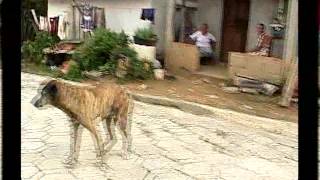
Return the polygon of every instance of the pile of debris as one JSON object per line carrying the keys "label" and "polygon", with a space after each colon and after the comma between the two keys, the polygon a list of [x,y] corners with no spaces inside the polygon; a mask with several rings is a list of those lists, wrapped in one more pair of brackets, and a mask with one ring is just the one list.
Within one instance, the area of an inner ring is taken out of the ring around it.
{"label": "pile of debris", "polygon": [[43,51],[44,55],[45,53],[45,58],[46,58],[44,63],[49,66],[53,69],[57,67],[62,66],[64,62],[70,60],[72,55],[74,52],[77,46],[78,46],[82,43],[79,41],[63,41],[51,48],[45,48]]}
{"label": "pile of debris", "polygon": [[245,93],[254,94],[256,95],[261,93],[266,95],[271,96],[275,93],[280,89],[278,86],[264,82],[247,78],[238,76],[234,76],[233,82],[233,86],[226,87],[222,87],[225,92],[232,93],[241,93],[241,92]]}

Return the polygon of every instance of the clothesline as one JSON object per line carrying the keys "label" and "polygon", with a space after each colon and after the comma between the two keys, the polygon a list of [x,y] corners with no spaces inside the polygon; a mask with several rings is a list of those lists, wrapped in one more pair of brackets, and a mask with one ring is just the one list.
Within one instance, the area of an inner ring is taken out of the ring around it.
{"label": "clothesline", "polygon": [[[111,10],[118,9],[124,9],[129,10],[127,9],[131,10],[135,9],[136,10],[146,9],[150,9],[154,7],[146,7],[132,8],[114,8],[111,6],[106,6],[104,7],[111,8],[113,9]],[[92,7],[102,8],[104,8],[99,6],[94,6]],[[73,5],[74,7],[77,5]],[[156,9],[155,7],[154,9]]]}
{"label": "clothesline", "polygon": [[[68,30],[70,24],[68,21],[67,15],[68,13],[66,11],[62,11],[62,12],[54,16],[50,17],[41,17],[41,28],[39,29],[43,30],[48,31],[53,34],[57,34],[61,39],[65,38],[67,34],[67,28]],[[101,24],[103,23],[99,23],[95,25],[94,25],[96,17],[96,16],[91,13],[95,14],[97,9],[101,9],[103,12],[104,8],[94,7],[94,12],[88,13],[85,15],[81,15],[80,22],[80,27],[84,32],[88,32],[92,30],[96,27],[105,26]],[[142,11],[140,18],[140,19],[145,20],[149,20],[153,24],[154,24],[155,14],[155,9],[153,8],[115,8],[115,10],[126,10],[126,12],[131,14],[133,10]],[[103,13],[103,17],[102,17],[100,22],[104,21],[105,16]],[[75,7],[80,7],[78,6],[72,6]]]}

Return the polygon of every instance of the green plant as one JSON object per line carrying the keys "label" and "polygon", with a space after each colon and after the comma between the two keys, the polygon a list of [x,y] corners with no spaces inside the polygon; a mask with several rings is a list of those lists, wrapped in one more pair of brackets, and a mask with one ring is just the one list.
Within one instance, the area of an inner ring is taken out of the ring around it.
{"label": "green plant", "polygon": [[147,62],[144,62],[139,59],[137,55],[137,52],[131,48],[127,47],[123,48],[118,48],[113,50],[110,57],[111,57],[109,61],[104,65],[100,67],[100,71],[105,71],[109,73],[114,75],[116,73],[118,64],[118,60],[125,57],[129,61],[127,69],[126,68],[127,73],[125,77],[125,79],[129,80],[136,79],[148,79],[152,77],[152,68],[147,68],[146,69],[145,64],[148,64],[149,67],[151,67],[151,64]]}
{"label": "green plant", "polygon": [[68,80],[77,81],[81,81],[79,80],[83,79],[82,70],[81,72],[80,67],[76,62],[72,61],[69,64],[69,69],[67,74],[62,77],[63,78]]}
{"label": "green plant", "polygon": [[48,32],[38,32],[36,35],[35,40],[33,41],[27,41],[23,42],[23,44],[21,48],[22,52],[23,59],[28,60],[26,61],[34,62],[38,64],[43,60],[44,56],[43,52],[42,51],[44,48],[51,47],[57,43],[58,41],[59,43],[59,39],[56,37],[51,36]]}
{"label": "green plant", "polygon": [[77,48],[72,58],[78,61],[81,70],[86,70],[90,71],[91,70],[98,69],[98,67],[104,65],[110,58],[111,53],[114,49],[122,47],[128,47],[129,45],[129,37],[123,32],[119,33],[113,32],[107,29],[102,29],[102,28],[94,31],[94,35],[86,41],[85,40],[84,44]]}
{"label": "green plant", "polygon": [[156,35],[151,28],[138,28],[135,32],[135,36],[141,39],[150,40],[157,40]]}

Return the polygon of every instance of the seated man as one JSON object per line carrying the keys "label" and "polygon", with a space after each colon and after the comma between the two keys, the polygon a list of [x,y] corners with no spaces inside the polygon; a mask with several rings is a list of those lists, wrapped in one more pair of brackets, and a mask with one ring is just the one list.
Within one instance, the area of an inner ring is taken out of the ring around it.
{"label": "seated man", "polygon": [[256,31],[257,29],[258,38],[256,46],[253,50],[249,51],[250,53],[250,54],[254,55],[269,56],[270,52],[271,43],[272,39],[272,37],[266,34],[265,29],[265,25],[261,23],[259,24],[257,24]]}
{"label": "seated man", "polygon": [[201,59],[202,58],[206,58],[213,59],[214,57],[213,49],[216,42],[216,38],[210,33],[208,31],[208,25],[206,24],[202,24],[199,30],[191,35],[190,36],[190,37],[195,43],[199,50]]}

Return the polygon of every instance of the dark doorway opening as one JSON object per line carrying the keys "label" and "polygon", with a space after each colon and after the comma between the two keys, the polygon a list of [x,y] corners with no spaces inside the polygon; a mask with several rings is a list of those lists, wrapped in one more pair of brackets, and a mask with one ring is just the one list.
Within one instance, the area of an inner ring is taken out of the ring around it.
{"label": "dark doorway opening", "polygon": [[220,59],[223,63],[228,61],[228,52],[233,51],[240,52],[244,52],[246,47],[247,37],[248,24],[249,18],[250,0],[224,0],[223,26],[222,36],[221,49]]}
{"label": "dark doorway opening", "polygon": [[174,41],[176,42],[187,43],[191,44],[192,42],[191,40],[190,42],[189,35],[191,35],[193,33],[196,28],[196,22],[197,8],[184,6],[178,5],[176,5],[176,7],[174,19]]}

